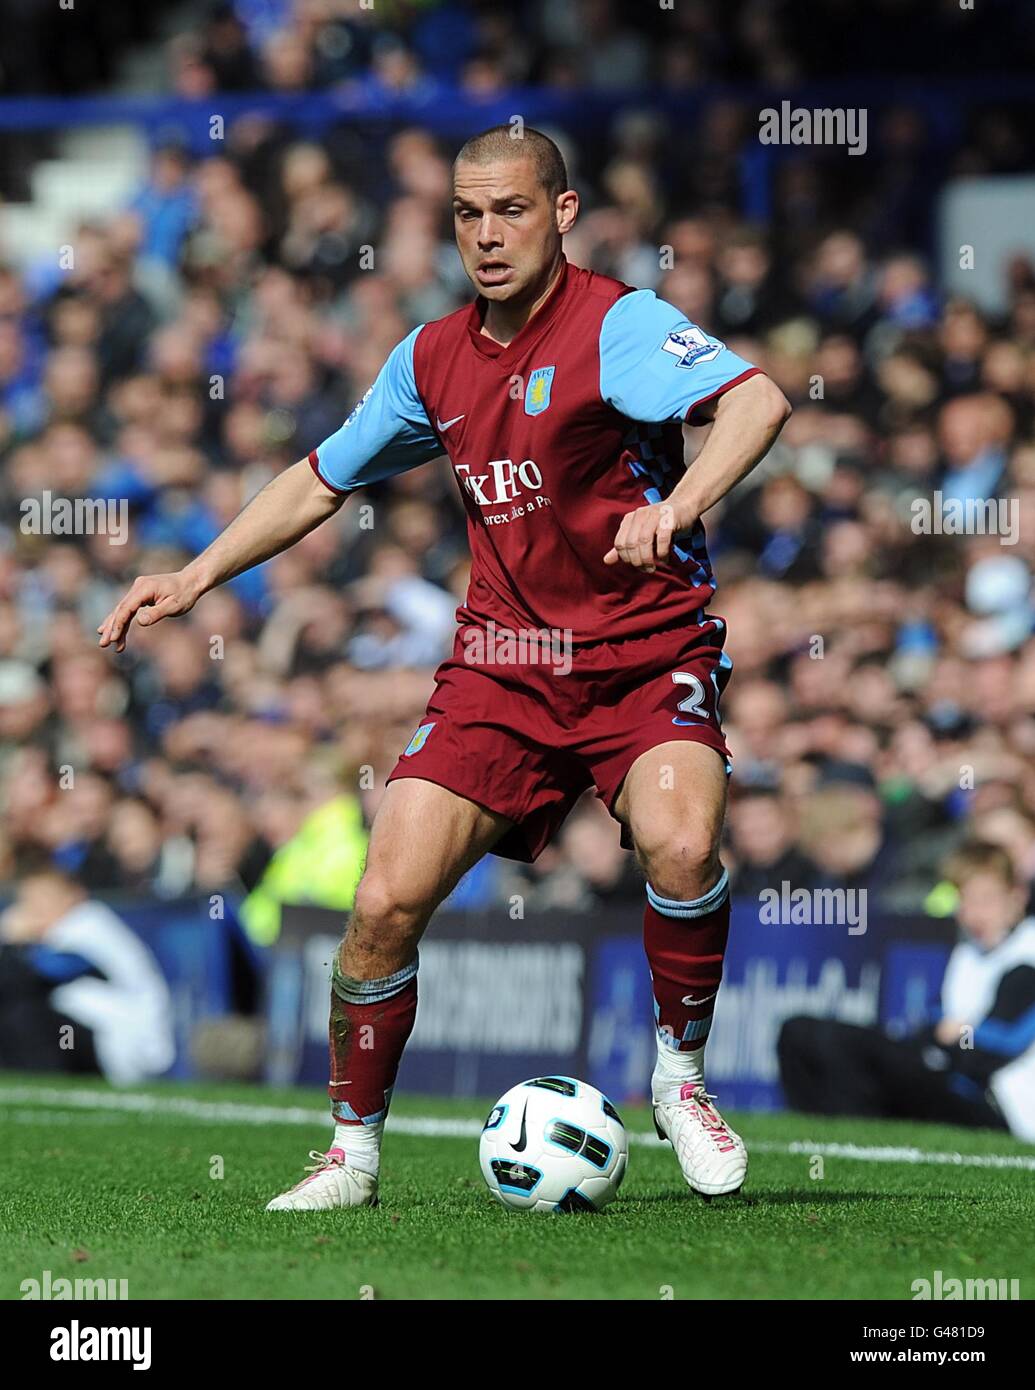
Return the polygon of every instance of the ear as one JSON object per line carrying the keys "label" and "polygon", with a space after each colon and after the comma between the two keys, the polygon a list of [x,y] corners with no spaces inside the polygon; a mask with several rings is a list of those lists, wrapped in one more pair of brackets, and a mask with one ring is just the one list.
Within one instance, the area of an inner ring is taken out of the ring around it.
{"label": "ear", "polygon": [[573,190],[568,190],[557,196],[555,214],[559,233],[563,235],[570,231],[573,226],[578,215],[580,203],[578,193]]}

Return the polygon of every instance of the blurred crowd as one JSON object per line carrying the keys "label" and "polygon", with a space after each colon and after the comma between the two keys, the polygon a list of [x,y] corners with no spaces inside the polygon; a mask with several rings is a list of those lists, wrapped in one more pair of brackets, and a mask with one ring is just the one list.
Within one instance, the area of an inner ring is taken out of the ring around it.
{"label": "blurred crowd", "polygon": [[971,21],[953,0],[878,0],[864,16],[847,0],[608,0],[448,0],[377,0],[364,6],[359,0],[218,0],[208,8],[209,21],[175,47],[175,89],[189,95],[241,90],[302,91],[350,82],[373,93],[441,95],[443,83],[454,83],[471,96],[489,97],[526,84],[558,89],[654,87],[662,91],[683,91],[707,81],[739,80],[779,83],[840,72],[923,70],[937,44],[942,72],[1003,72],[1006,51],[1019,69],[1035,45],[1030,18],[1010,0],[997,6],[993,27]]}
{"label": "blurred crowd", "polygon": [[[130,205],[76,229],[73,266],[0,267],[0,883],[42,853],[93,892],[253,892],[328,803],[368,825],[391,767],[419,721],[469,573],[464,512],[442,461],[370,489],[294,548],[203,599],[188,619],[134,632],[122,657],[96,648],[96,627],[136,574],[175,570],[211,540],[263,484],[332,433],[412,326],[450,311],[468,298],[447,215],[452,149],[413,125],[380,132],[373,146],[354,124],[305,141],[287,127],[248,119],[205,161],[162,143]],[[933,276],[923,233],[938,181],[963,173],[1008,171],[1023,161],[1032,123],[1009,111],[978,117],[942,164],[929,155],[921,116],[904,105],[880,111],[881,144],[866,162],[806,149],[779,170],[771,221],[753,226],[740,209],[739,158],[757,129],[757,109],[716,99],[694,130],[671,130],[659,108],[627,113],[589,143],[556,130],[585,203],[568,258],[658,292],[777,380],[796,410],[766,463],[705,520],[735,669],[723,713],[735,765],[725,857],[740,893],[772,886],[866,885],[901,910],[951,913],[954,901],[936,866],[970,832],[1007,849],[1024,880],[1035,885],[1035,267],[1020,256],[1008,268],[1009,309],[997,319],[942,291]],[[515,82],[690,85],[717,74],[775,79],[810,66],[766,5],[748,6],[731,48],[716,4],[677,4],[678,43],[605,0],[555,0],[539,5],[349,5],[240,0],[168,47],[171,87],[187,96],[266,85],[290,90],[347,80],[400,90],[457,79],[472,93]],[[529,907],[583,909],[642,896],[642,884],[607,815],[588,797],[535,867],[487,861],[457,891],[460,906],[525,897]],[[36,534],[24,527],[23,503],[45,494],[110,499],[128,509],[126,544],[107,534]],[[938,496],[965,504],[1003,498],[1017,523],[1015,537],[920,533],[913,502]]]}
{"label": "blurred crowd", "polygon": [[33,94],[93,90],[116,77],[120,50],[171,29],[185,35],[172,44],[172,88],[188,96],[218,91],[307,91],[349,81],[394,93],[454,81],[475,95],[519,85],[689,88],[707,81],[745,80],[778,83],[845,73],[931,72],[958,74],[1024,72],[1035,54],[1035,29],[1023,0],[997,0],[990,5],[964,6],[957,0],[873,0],[863,8],[848,0],[513,0],[260,0],[163,0],[144,7],[131,0],[109,0],[102,6],[50,5],[47,0],[0,0],[0,17],[19,60],[0,69],[0,90]]}

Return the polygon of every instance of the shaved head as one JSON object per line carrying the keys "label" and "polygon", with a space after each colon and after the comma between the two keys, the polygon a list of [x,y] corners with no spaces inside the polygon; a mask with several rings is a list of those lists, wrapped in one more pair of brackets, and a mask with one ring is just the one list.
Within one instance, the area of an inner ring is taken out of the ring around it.
{"label": "shaved head", "polygon": [[520,132],[510,125],[500,125],[488,129],[474,136],[465,143],[459,152],[453,166],[455,180],[457,166],[462,162],[481,165],[526,158],[534,165],[539,183],[552,200],[568,189],[568,175],[564,159],[557,145],[540,131],[525,126]]}

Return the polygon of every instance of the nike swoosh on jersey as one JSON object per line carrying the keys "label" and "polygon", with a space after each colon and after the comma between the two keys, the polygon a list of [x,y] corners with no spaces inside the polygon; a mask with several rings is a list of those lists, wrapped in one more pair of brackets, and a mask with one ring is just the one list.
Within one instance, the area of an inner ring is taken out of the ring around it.
{"label": "nike swoosh on jersey", "polygon": [[436,427],[439,433],[444,433],[453,425],[466,417],[462,414],[443,423],[439,418],[436,422]]}
{"label": "nike swoosh on jersey", "polygon": [[702,1004],[716,997],[717,991],[697,999],[689,995],[682,998],[682,1003],[689,1006]]}

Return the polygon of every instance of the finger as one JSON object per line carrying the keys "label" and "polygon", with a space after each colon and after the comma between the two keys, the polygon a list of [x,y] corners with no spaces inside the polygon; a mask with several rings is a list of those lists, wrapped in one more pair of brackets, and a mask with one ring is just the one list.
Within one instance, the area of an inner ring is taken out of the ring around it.
{"label": "finger", "polygon": [[636,514],[635,526],[631,539],[632,563],[637,568],[653,573],[654,566],[654,544],[655,515],[652,510],[646,509]]}
{"label": "finger", "polygon": [[124,600],[109,612],[102,625],[98,630],[100,634],[100,643],[101,647],[109,645],[113,641],[113,637],[115,626],[119,616],[119,608]]}
{"label": "finger", "polygon": [[638,567],[639,548],[634,542],[627,540],[625,543],[616,547],[622,562],[633,567]]}
{"label": "finger", "polygon": [[138,606],[137,602],[128,595],[117,606],[110,617],[109,624],[108,640],[117,644],[121,641],[123,634]]}
{"label": "finger", "polygon": [[671,543],[674,530],[674,511],[672,507],[666,505],[661,511],[655,539],[656,554],[659,561],[669,558]]}
{"label": "finger", "polygon": [[100,644],[103,648],[117,642],[121,632],[124,620],[120,612],[121,602],[109,615],[105,622]]}
{"label": "finger", "polygon": [[155,595],[154,586],[134,585],[114,610],[110,622],[109,641],[115,641],[117,650],[122,651],[125,645],[125,635],[134,616],[143,605],[150,603]]}
{"label": "finger", "polygon": [[111,640],[111,632],[115,617],[115,608],[108,613],[101,626],[97,630],[100,635],[100,645],[105,646],[109,644]]}
{"label": "finger", "polygon": [[116,652],[122,653],[125,649],[129,630],[132,623],[134,614],[131,612],[119,621],[118,626],[113,630],[111,639],[115,647]]}
{"label": "finger", "polygon": [[178,604],[172,596],[167,596],[152,605],[143,607],[137,616],[137,623],[142,626],[150,626],[175,613],[178,609]]}
{"label": "finger", "polygon": [[[643,552],[639,543],[629,542],[616,548],[621,562],[638,569],[643,567],[645,562]],[[649,563],[649,554],[646,561]]]}
{"label": "finger", "polygon": [[612,551],[608,552],[609,555],[614,555],[614,559],[606,562],[614,564],[626,560],[627,552],[627,540],[632,514],[627,514],[622,520],[615,538]]}
{"label": "finger", "polygon": [[614,547],[604,555],[604,563],[607,565],[613,565],[619,562],[620,558],[618,551]]}

